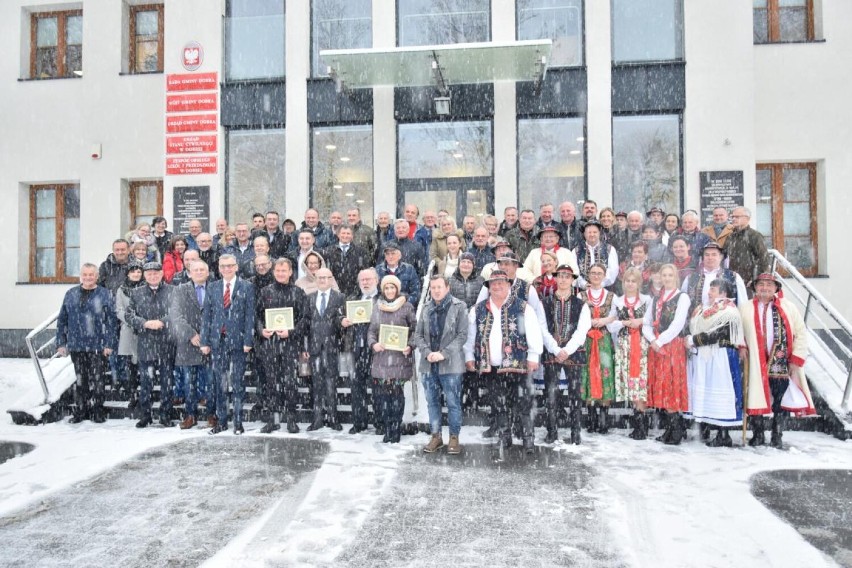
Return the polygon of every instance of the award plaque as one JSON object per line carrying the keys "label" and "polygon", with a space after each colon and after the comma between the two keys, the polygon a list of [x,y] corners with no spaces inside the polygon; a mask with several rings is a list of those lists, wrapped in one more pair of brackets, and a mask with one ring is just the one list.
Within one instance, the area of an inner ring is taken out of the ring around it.
{"label": "award plaque", "polygon": [[346,301],[346,317],[353,323],[357,324],[370,322],[373,306],[373,301],[369,299],[365,300],[351,301]]}
{"label": "award plaque", "polygon": [[409,330],[408,327],[382,324],[379,330],[379,342],[386,350],[402,351],[407,347]]}
{"label": "award plaque", "polygon": [[293,308],[289,307],[284,308],[266,309],[265,312],[265,328],[272,331],[293,330],[294,328],[294,319]]}

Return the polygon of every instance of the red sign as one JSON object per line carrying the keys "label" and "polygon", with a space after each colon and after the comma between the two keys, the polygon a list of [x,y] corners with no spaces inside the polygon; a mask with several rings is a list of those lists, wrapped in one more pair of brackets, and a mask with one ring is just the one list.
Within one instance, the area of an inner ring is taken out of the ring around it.
{"label": "red sign", "polygon": [[216,71],[208,73],[174,74],[167,75],[167,92],[183,91],[214,90],[218,88],[218,79]]}
{"label": "red sign", "polygon": [[217,173],[217,166],[218,156],[194,156],[192,157],[168,157],[166,160],[166,175],[201,174],[213,174]]}
{"label": "red sign", "polygon": [[215,92],[209,93],[198,93],[183,95],[168,95],[166,103],[166,112],[172,112],[201,111],[217,110],[217,96]]}
{"label": "red sign", "polygon": [[191,135],[189,136],[169,136],[166,140],[166,154],[173,154],[202,153],[212,153],[217,152],[218,148],[217,139],[217,135],[203,135],[197,136]]}
{"label": "red sign", "polygon": [[166,116],[166,133],[197,132],[218,131],[218,114],[189,115],[182,114],[178,115]]}

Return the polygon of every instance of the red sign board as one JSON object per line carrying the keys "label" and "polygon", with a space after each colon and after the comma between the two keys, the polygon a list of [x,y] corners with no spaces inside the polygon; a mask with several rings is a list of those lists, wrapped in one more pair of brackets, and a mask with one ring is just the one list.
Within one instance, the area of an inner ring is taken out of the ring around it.
{"label": "red sign board", "polygon": [[166,133],[197,132],[217,131],[218,127],[218,114],[189,115],[182,114],[180,115],[170,115],[166,117]]}
{"label": "red sign board", "polygon": [[213,174],[217,173],[217,166],[218,156],[193,156],[191,157],[168,157],[166,160],[166,175]]}
{"label": "red sign board", "polygon": [[166,103],[166,112],[172,112],[203,111],[217,110],[217,96],[214,91],[209,93],[196,93],[184,95],[168,95]]}
{"label": "red sign board", "polygon": [[217,135],[190,135],[188,136],[170,136],[166,138],[166,154],[172,154],[199,153],[214,153],[218,151]]}
{"label": "red sign board", "polygon": [[167,75],[167,92],[183,91],[216,90],[218,86],[218,79],[216,71],[208,73],[171,74]]}

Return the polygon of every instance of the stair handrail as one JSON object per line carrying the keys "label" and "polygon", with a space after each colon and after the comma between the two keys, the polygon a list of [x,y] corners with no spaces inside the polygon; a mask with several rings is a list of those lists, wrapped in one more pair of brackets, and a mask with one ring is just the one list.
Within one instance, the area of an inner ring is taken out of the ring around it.
{"label": "stair handrail", "polygon": [[[25,337],[25,341],[30,357],[34,364],[37,376],[44,395],[44,399],[42,404],[49,404],[50,393],[46,383],[43,370],[38,355],[42,351],[47,347],[55,343],[56,338],[55,335],[45,342],[36,348],[34,344],[34,339],[38,334],[46,329],[58,319],[60,313],[58,310],[29,332]],[[47,362],[49,362],[58,356],[58,353],[54,353]]]}
{"label": "stair handrail", "polygon": [[[783,280],[783,276],[777,272],[777,266],[781,266],[788,276],[797,282],[808,295],[805,301],[792,291],[792,293],[804,306],[803,318],[806,325],[811,312],[812,301],[815,300],[823,309],[839,326],[845,332],[852,338],[852,324],[821,294],[817,291],[788,259],[776,249],[768,249],[771,261],[771,269],[772,273]],[[846,382],[841,403],[841,408],[848,411],[850,399],[852,395],[852,362],[846,364],[835,355],[836,361],[847,371]],[[852,355],[827,325],[825,330],[847,355]],[[823,323],[819,317],[813,316]]]}

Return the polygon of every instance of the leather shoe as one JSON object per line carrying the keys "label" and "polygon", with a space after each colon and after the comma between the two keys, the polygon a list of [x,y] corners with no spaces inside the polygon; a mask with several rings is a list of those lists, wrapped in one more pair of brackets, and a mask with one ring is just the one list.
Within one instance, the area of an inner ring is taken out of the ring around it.
{"label": "leather shoe", "polygon": [[365,430],[365,428],[361,428],[356,426],[352,426],[348,432],[350,434],[356,434],[361,432]]}
{"label": "leather shoe", "polygon": [[218,423],[218,419],[215,415],[211,415],[207,417],[207,424],[210,428],[214,428]]}
{"label": "leather shoe", "polygon": [[136,424],[135,427],[138,428],[145,428],[151,424],[152,420],[150,416],[144,416],[146,417],[142,417]]}
{"label": "leather shoe", "polygon": [[87,418],[83,415],[74,415],[69,419],[69,423],[73,424],[77,424],[82,422]]}
{"label": "leather shoe", "polygon": [[300,429],[294,418],[289,418],[287,421],[287,432],[293,434],[299,433]]}
{"label": "leather shoe", "polygon": [[544,443],[553,443],[557,441],[558,437],[558,431],[554,430],[550,430],[552,431],[548,431],[546,436],[544,439]]}
{"label": "leather shoe", "polygon": [[342,425],[339,423],[332,423],[328,425],[329,427],[330,428],[336,431],[341,431],[342,429]]}
{"label": "leather shoe", "polygon": [[497,429],[496,425],[493,425],[489,427],[489,428],[482,432],[482,437],[487,439],[489,438],[493,438],[495,437],[497,433]]}
{"label": "leather shoe", "polygon": [[324,426],[322,421],[315,421],[310,425],[308,426],[307,431],[315,431],[320,429]]}
{"label": "leather shoe", "polygon": [[227,425],[223,425],[217,424],[207,433],[214,435],[223,432],[227,430]]}
{"label": "leather shoe", "polygon": [[377,425],[375,428],[375,435],[385,435],[386,431],[385,427],[382,425]]}
{"label": "leather shoe", "polygon": [[240,424],[236,424],[234,428],[234,434],[237,435],[242,435],[245,431],[243,426],[240,422]]}
{"label": "leather shoe", "polygon": [[260,433],[266,434],[270,434],[275,431],[280,429],[280,425],[272,422],[269,422],[264,426],[260,429]]}
{"label": "leather shoe", "polygon": [[180,429],[184,430],[189,429],[196,425],[197,422],[195,417],[191,416],[187,416],[180,424]]}

